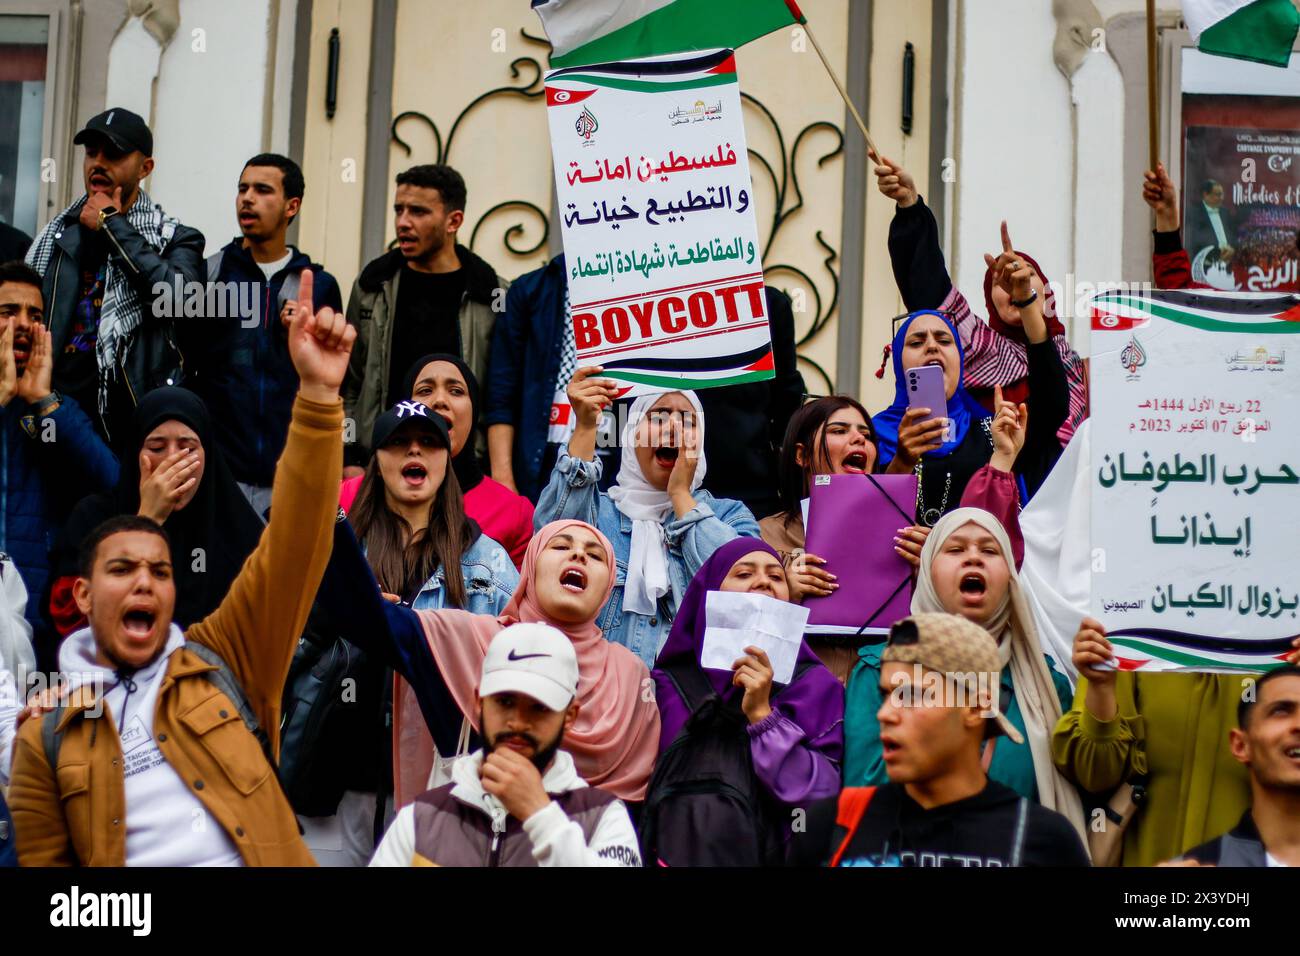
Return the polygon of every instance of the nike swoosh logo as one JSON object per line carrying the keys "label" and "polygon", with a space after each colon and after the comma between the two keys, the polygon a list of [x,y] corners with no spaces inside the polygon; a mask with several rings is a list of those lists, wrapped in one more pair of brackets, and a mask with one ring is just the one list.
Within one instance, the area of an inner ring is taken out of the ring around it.
{"label": "nike swoosh logo", "polygon": [[517,661],[534,658],[544,658],[552,656],[544,653],[521,655],[516,654],[513,650],[508,653],[508,660],[513,661]]}

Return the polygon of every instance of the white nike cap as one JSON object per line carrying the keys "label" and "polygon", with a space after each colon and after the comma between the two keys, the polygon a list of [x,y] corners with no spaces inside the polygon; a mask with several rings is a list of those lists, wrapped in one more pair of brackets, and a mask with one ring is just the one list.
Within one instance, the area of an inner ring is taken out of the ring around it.
{"label": "white nike cap", "polygon": [[556,628],[540,623],[519,623],[503,628],[490,642],[483,664],[479,692],[483,698],[507,692],[524,694],[537,700],[552,711],[564,711],[576,697],[579,673],[576,653],[569,638]]}

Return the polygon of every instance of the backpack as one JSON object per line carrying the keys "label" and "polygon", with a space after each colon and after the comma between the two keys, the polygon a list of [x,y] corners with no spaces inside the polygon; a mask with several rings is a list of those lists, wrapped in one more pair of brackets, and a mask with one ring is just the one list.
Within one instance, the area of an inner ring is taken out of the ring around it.
{"label": "backpack", "polygon": [[[640,836],[643,858],[648,865],[675,866],[758,866],[779,864],[785,848],[782,812],[768,796],[754,772],[747,726],[739,695],[726,702],[715,693],[697,660],[678,661],[662,669],[690,711],[688,721],[656,763],[642,811]],[[791,684],[814,664],[804,661],[797,665]]]}
{"label": "backpack", "polygon": [[381,712],[386,710],[392,682],[388,668],[336,635],[328,625],[328,617],[313,610],[307,629],[299,641],[287,677],[282,700],[280,782],[296,814],[315,817],[334,815],[345,790],[358,789],[354,782],[366,772],[358,764],[358,752],[369,746]]}
{"label": "backpack", "polygon": [[[186,641],[184,648],[209,664],[216,666],[218,670],[206,672],[203,676],[234,704],[247,729],[258,741],[268,762],[273,769],[276,765],[269,736],[261,726],[241,686],[229,666],[215,650],[195,641]],[[59,754],[65,731],[56,730],[66,710],[66,702],[60,701],[55,707],[44,715],[41,730],[43,747],[47,761],[52,772],[57,772]]]}

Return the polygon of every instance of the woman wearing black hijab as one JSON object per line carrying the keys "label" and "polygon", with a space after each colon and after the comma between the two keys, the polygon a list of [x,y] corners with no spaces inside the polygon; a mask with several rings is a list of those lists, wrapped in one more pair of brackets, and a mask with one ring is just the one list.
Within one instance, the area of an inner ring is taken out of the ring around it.
{"label": "woman wearing black hijab", "polygon": [[77,552],[84,537],[104,520],[121,514],[136,514],[156,520],[166,531],[170,540],[176,589],[175,622],[183,628],[202,619],[219,605],[243,564],[258,542],[264,525],[240,491],[215,444],[207,407],[197,395],[179,387],[162,387],[144,395],[134,414],[134,455],[124,456],[117,488],[84,498],[73,510],[52,556],[55,573],[50,605],[55,624],[64,636],[86,624],[71,597],[71,586],[78,573]]}
{"label": "woman wearing black hijab", "polygon": [[[433,353],[420,358],[411,365],[402,386],[400,397],[422,403],[445,419],[449,428],[453,469],[463,492],[465,513],[477,523],[484,534],[502,544],[518,568],[533,532],[533,504],[483,473],[477,454],[476,441],[481,404],[479,383],[466,363],[456,356],[445,353]],[[350,510],[361,483],[361,477],[343,481],[339,502],[345,510]]]}

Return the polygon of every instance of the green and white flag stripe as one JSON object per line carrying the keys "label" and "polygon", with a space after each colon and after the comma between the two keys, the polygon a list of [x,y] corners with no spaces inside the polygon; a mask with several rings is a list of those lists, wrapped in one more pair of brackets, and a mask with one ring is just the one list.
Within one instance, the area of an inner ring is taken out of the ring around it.
{"label": "green and white flag stripe", "polygon": [[698,50],[737,47],[779,29],[805,21],[794,0],[533,0],[533,8],[538,14],[553,48],[551,67],[560,68],[610,62]]}
{"label": "green and white flag stripe", "polygon": [[1193,39],[1201,52],[1283,67],[1287,67],[1300,23],[1300,14],[1290,0],[1183,0],[1184,20]]}

